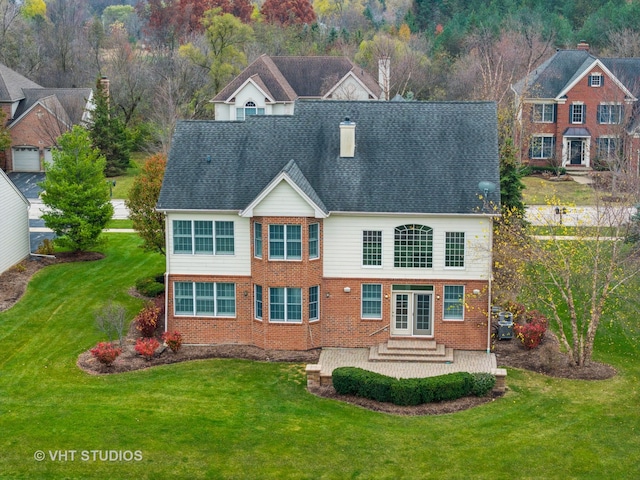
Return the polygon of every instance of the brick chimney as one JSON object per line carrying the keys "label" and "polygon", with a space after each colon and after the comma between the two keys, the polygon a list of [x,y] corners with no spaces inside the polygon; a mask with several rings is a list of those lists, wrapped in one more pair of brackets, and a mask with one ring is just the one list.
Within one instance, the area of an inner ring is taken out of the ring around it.
{"label": "brick chimney", "polygon": [[110,96],[110,84],[109,79],[105,76],[101,76],[98,83],[101,90],[105,95],[105,96],[108,100]]}
{"label": "brick chimney", "polygon": [[344,121],[340,123],[340,157],[345,158],[351,158],[355,156],[355,130],[356,124],[347,117]]}
{"label": "brick chimney", "polygon": [[590,47],[589,48],[589,44],[586,41],[582,40],[584,41],[580,41],[577,46],[577,50],[583,50],[588,52]]}

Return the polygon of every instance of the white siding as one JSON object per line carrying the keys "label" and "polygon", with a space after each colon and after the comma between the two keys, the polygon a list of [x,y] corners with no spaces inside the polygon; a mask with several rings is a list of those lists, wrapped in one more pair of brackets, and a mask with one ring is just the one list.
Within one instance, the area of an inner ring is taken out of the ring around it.
{"label": "white siding", "polygon": [[0,273],[2,273],[28,256],[30,252],[29,233],[28,201],[22,196],[2,171],[0,171]]}
{"label": "white siding", "polygon": [[220,121],[227,121],[231,119],[231,109],[236,107],[227,104],[219,103],[215,103],[215,120]]}
{"label": "white siding", "polygon": [[[167,271],[172,274],[227,275],[243,275],[247,276],[251,274],[250,253],[251,244],[250,233],[250,219],[231,214],[221,214],[192,212],[194,213],[168,213],[167,218]],[[195,220],[234,221],[234,255],[173,254],[173,220]]]}
{"label": "white siding", "polygon": [[254,216],[269,216],[276,217],[280,216],[289,217],[315,217],[315,211],[304,198],[302,198],[287,182],[282,181],[254,208]]}
{"label": "white siding", "polygon": [[351,76],[349,76],[344,79],[340,85],[338,85],[331,95],[331,99],[344,100],[369,100],[369,94],[356,79]]}
{"label": "white siding", "polygon": [[[330,278],[341,277],[352,278],[369,277],[373,278],[436,279],[473,279],[488,280],[490,272],[490,256],[489,245],[491,230],[490,220],[486,218],[457,216],[453,217],[405,216],[362,216],[332,215],[324,221],[323,264],[325,277]],[[433,268],[394,268],[394,227],[405,224],[420,224],[433,228]],[[383,252],[382,267],[362,267],[362,234],[363,230],[373,230],[382,231],[383,243]],[[465,267],[462,269],[444,268],[445,232],[465,232]]]}

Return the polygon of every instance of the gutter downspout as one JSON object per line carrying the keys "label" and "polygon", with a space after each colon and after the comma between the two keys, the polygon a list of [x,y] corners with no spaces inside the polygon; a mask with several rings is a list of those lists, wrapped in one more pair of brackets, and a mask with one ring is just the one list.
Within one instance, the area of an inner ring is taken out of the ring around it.
{"label": "gutter downspout", "polygon": [[490,261],[489,268],[488,291],[487,320],[487,347],[486,351],[489,356],[491,353],[491,334],[492,292],[492,280],[493,276],[492,272],[493,266],[493,217],[490,217]]}

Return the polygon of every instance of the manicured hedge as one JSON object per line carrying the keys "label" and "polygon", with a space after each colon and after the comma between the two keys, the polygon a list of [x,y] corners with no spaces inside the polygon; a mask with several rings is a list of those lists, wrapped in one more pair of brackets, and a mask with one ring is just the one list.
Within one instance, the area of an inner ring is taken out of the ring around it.
{"label": "manicured hedge", "polygon": [[332,374],[333,385],[338,394],[354,395],[383,402],[389,402],[399,405],[416,405],[455,399],[470,395],[483,396],[490,392],[495,384],[495,376],[488,374],[473,374],[465,372],[458,372],[434,377],[403,379],[397,379],[354,367],[341,367],[334,370]]}
{"label": "manicured hedge", "polygon": [[143,295],[147,297],[154,298],[163,293],[165,289],[164,282],[164,274],[158,274],[153,276],[139,278],[135,283],[136,290]]}

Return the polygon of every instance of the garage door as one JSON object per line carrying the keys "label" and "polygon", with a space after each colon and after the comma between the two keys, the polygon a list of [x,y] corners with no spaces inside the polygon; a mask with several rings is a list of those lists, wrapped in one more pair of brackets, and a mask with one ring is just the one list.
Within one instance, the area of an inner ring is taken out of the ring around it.
{"label": "garage door", "polygon": [[18,147],[13,149],[13,170],[19,172],[41,172],[39,151],[38,148],[24,147]]}
{"label": "garage door", "polygon": [[50,148],[46,148],[44,151],[44,158],[45,164],[53,164],[52,150]]}

